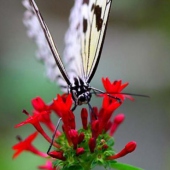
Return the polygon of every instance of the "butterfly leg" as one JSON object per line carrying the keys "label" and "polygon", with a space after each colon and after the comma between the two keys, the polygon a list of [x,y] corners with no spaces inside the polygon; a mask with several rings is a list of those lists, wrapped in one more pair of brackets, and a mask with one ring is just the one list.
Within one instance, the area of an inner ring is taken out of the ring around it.
{"label": "butterfly leg", "polygon": [[47,153],[49,156],[49,153],[53,144],[56,133],[58,129],[60,123],[62,119],[61,117],[60,117],[57,123],[54,133],[53,132],[52,140],[48,149]]}
{"label": "butterfly leg", "polygon": [[89,102],[88,104],[90,117],[90,123],[92,123],[92,118],[93,114],[96,120],[98,119],[97,116],[93,110],[92,106],[91,106]]}
{"label": "butterfly leg", "polygon": [[74,104],[73,108],[71,110],[72,112],[76,109],[77,105],[78,104]]}

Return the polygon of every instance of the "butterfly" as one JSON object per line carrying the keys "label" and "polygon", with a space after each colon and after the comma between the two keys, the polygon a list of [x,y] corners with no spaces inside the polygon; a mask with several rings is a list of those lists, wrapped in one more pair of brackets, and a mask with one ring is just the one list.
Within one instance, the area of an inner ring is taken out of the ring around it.
{"label": "butterfly", "polygon": [[[43,61],[47,69],[47,75],[51,80],[55,81],[60,85],[63,92],[71,93],[73,99],[75,104],[72,110],[74,110],[78,105],[87,104],[89,103],[93,92],[105,93],[104,92],[95,88],[90,86],[90,83],[95,73],[100,59],[105,37],[112,0],[76,0],[72,9],[69,20],[70,24],[65,36],[65,48],[62,60],[55,45],[49,30],[34,0],[23,0],[23,4],[27,9],[24,16],[24,23],[27,28],[29,36],[34,39],[38,47],[37,57]],[[120,101],[118,97],[111,96],[119,101]]]}

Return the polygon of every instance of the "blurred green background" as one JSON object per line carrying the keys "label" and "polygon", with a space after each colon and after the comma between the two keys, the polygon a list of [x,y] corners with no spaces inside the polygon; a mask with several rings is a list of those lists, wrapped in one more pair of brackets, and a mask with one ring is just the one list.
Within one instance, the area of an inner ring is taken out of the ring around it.
{"label": "blurred green background", "polygon": [[[114,0],[112,7],[107,33],[101,60],[97,71],[91,85],[102,90],[101,77],[108,76],[111,80],[120,79],[124,82],[128,81],[130,84],[126,90],[128,92],[148,95],[152,98],[136,98],[135,102],[126,101],[119,111],[125,113],[126,119],[115,135],[116,142],[115,147],[117,151],[121,150],[128,141],[134,140],[139,144],[135,152],[118,160],[121,162],[132,164],[143,168],[147,170],[170,170],[170,69],[170,0]],[[14,129],[14,125],[26,119],[26,116],[22,114],[22,108],[31,111],[31,105],[30,100],[37,96],[41,96],[47,103],[60,91],[55,83],[51,83],[45,76],[44,66],[36,61],[35,56],[36,46],[27,36],[22,21],[24,10],[20,0],[15,1],[5,0],[0,0],[0,82],[0,145],[1,149],[0,160],[0,168],[7,170],[11,169],[16,170],[20,169],[25,170],[36,169],[37,165],[44,164],[44,160],[28,153],[23,154],[15,160],[12,160],[12,153],[11,146],[16,143],[15,137],[18,133],[24,138],[35,130],[29,125],[25,126],[18,129]],[[68,26],[68,18],[70,10],[73,4],[73,0],[36,0],[38,5],[54,38],[61,55],[64,48],[64,34]],[[34,143],[40,149],[45,152],[49,145],[40,136]],[[92,105],[97,105],[95,96],[92,99]],[[79,108],[76,112],[76,116],[79,117]],[[54,118],[55,123],[58,120]]]}

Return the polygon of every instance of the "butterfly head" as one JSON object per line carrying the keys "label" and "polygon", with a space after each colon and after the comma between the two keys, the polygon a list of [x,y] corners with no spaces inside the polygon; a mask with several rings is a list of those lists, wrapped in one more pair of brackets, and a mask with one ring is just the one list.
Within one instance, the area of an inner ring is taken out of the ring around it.
{"label": "butterfly head", "polygon": [[88,84],[89,83],[84,82],[81,78],[74,78],[74,83],[70,86],[69,90],[72,95],[73,100],[74,100],[76,105],[80,105],[89,103],[89,102],[91,98],[91,89]]}

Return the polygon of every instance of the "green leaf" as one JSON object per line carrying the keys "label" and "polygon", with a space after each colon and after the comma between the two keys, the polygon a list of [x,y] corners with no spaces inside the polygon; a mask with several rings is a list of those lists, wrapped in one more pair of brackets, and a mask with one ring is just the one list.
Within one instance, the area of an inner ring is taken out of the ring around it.
{"label": "green leaf", "polygon": [[114,145],[114,139],[113,138],[109,138],[111,139],[107,140],[107,143],[110,147]]}
{"label": "green leaf", "polygon": [[110,156],[114,154],[114,151],[112,150],[108,150],[104,152],[105,157],[106,156]]}
{"label": "green leaf", "polygon": [[62,168],[61,170],[82,170],[84,169],[80,166],[76,165],[75,166],[71,166]]}
{"label": "green leaf", "polygon": [[128,164],[125,164],[117,162],[115,163],[116,162],[112,162],[111,164],[110,162],[110,167],[115,169],[118,170],[144,170],[138,167],[133,166]]}
{"label": "green leaf", "polygon": [[91,169],[93,169],[96,165],[97,167],[97,161],[92,161],[91,165]]}

